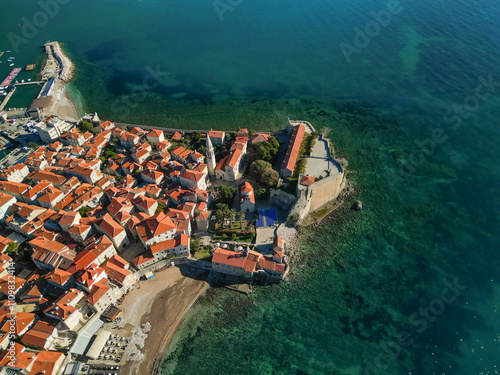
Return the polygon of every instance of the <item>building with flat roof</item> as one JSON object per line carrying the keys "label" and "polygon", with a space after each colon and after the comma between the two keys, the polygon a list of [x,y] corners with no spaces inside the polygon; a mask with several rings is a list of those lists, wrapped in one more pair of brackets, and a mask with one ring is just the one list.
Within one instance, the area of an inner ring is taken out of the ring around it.
{"label": "building with flat roof", "polygon": [[36,124],[35,128],[42,141],[46,143],[51,143],[58,139],[64,133],[71,129],[73,125],[56,117],[52,116]]}

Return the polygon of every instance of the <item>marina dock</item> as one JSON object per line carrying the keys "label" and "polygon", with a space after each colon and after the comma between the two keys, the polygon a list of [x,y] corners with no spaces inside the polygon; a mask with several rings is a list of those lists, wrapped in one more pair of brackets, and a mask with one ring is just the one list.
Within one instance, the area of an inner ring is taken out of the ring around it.
{"label": "marina dock", "polygon": [[22,69],[23,68],[14,68],[11,72],[4,80],[0,85],[1,86],[8,86],[12,82]]}
{"label": "marina dock", "polygon": [[0,105],[0,111],[4,109],[5,106],[8,102],[16,90],[16,87],[14,87],[8,94]]}

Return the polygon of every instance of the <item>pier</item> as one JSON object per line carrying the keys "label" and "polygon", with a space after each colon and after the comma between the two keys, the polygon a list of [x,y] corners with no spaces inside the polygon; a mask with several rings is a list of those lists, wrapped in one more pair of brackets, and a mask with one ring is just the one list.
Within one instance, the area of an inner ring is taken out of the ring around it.
{"label": "pier", "polygon": [[60,68],[59,73],[59,77],[63,82],[68,82],[72,79],[74,67],[72,63],[65,55],[62,51],[59,42],[48,42],[44,45],[47,56],[47,60],[46,65],[42,74],[44,77],[49,75],[54,76],[52,73],[58,73],[58,64]]}
{"label": "pier", "polygon": [[35,84],[42,85],[46,82],[42,81],[29,81],[27,82],[15,83],[15,86],[21,86]]}
{"label": "pier", "polygon": [[14,93],[16,91],[16,87],[14,87],[8,94],[0,105],[0,111],[4,109],[5,105],[7,104],[11,97]]}

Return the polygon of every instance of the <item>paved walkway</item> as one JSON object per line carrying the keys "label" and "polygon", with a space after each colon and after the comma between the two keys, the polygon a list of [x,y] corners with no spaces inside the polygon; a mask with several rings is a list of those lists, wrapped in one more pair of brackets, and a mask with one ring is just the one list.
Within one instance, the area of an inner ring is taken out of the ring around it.
{"label": "paved walkway", "polygon": [[311,176],[318,178],[321,177],[326,177],[333,174],[341,173],[341,167],[334,160],[331,156],[327,140],[326,140],[320,135],[316,141],[313,148],[312,148],[310,157],[308,159],[305,170],[305,174]]}

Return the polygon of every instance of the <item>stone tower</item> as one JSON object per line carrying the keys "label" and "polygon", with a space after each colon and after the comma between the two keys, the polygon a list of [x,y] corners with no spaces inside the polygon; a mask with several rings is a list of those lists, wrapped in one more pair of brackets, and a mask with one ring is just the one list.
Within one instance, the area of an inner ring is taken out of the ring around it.
{"label": "stone tower", "polygon": [[209,174],[211,177],[215,176],[215,168],[216,166],[215,155],[212,143],[210,139],[210,137],[207,133],[206,146],[206,151],[207,165]]}

